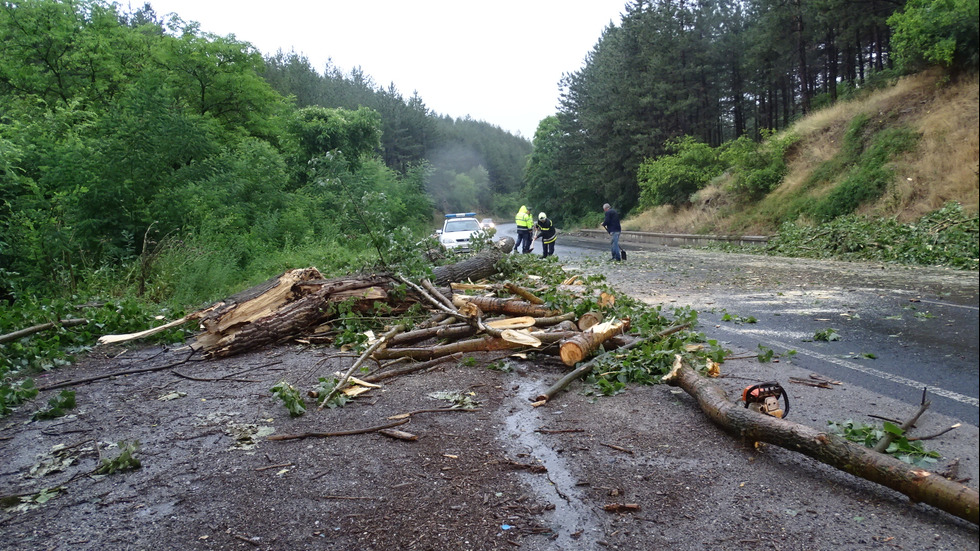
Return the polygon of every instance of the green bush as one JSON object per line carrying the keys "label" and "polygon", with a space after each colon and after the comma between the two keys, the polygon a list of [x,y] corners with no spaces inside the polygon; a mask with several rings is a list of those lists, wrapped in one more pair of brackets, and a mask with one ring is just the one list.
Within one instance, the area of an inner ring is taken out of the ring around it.
{"label": "green bush", "polygon": [[913,265],[943,266],[974,271],[980,268],[980,219],[977,214],[967,215],[958,203],[949,203],[940,209],[928,214],[912,224],[903,224],[894,219],[876,219],[850,215],[839,217],[829,222],[813,226],[794,223],[784,223],[766,247],[766,253],[801,257],[885,261]]}
{"label": "green bush", "polygon": [[894,13],[887,21],[894,31],[891,40],[892,48],[901,66],[910,72],[927,66],[938,65],[948,70],[976,70],[980,64],[980,42],[979,36],[980,4],[975,0],[909,0],[902,11]]}
{"label": "green bush", "polygon": [[679,206],[689,202],[691,195],[701,189],[712,179],[720,175],[725,167],[719,157],[716,149],[690,136],[686,136],[677,140],[668,141],[664,147],[673,153],[659,157],[654,160],[647,159],[639,166],[637,179],[640,189],[642,206],[672,205]]}
{"label": "green bush", "polygon": [[744,136],[722,145],[720,159],[731,168],[733,178],[729,188],[735,193],[751,199],[759,199],[780,185],[787,171],[785,157],[787,150],[797,142],[798,138],[788,134],[778,138],[770,133],[762,143],[757,143]]}

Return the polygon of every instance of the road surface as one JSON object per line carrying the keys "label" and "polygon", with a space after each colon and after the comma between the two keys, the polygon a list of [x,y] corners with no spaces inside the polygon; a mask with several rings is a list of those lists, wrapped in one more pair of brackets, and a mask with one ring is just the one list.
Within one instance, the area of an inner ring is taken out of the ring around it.
{"label": "road surface", "polygon": [[[772,350],[776,357],[849,385],[856,385],[917,407],[926,388],[931,410],[976,425],[980,422],[980,375],[978,371],[978,273],[934,268],[915,268],[876,263],[859,263],[782,258],[659,247],[639,249],[631,243],[628,263],[611,263],[607,241],[564,236],[559,237],[555,254],[566,267],[602,272],[614,286],[649,303],[692,307],[698,311],[703,333],[730,349],[761,353]],[[498,225],[498,233],[516,236],[514,224]]]}

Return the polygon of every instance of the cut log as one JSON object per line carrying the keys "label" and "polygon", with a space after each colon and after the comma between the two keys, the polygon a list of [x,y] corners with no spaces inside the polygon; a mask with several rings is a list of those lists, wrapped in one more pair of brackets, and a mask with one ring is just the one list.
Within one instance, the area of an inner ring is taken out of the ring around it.
{"label": "cut log", "polygon": [[630,326],[629,318],[616,322],[609,322],[594,326],[590,330],[579,333],[562,342],[560,348],[560,355],[565,365],[572,366],[588,357],[605,341],[617,335],[627,332]]}
{"label": "cut log", "polygon": [[603,321],[603,315],[598,312],[590,311],[582,315],[579,319],[577,326],[580,331],[586,331]]}
{"label": "cut log", "polygon": [[528,316],[522,316],[520,317],[506,318],[495,320],[485,322],[485,325],[490,328],[502,330],[507,329],[522,329],[535,326],[535,318]]}
{"label": "cut log", "polygon": [[976,524],[980,523],[980,495],[976,490],[946,479],[941,476],[851,442],[839,436],[741,407],[729,400],[724,390],[714,382],[697,374],[694,370],[684,364],[678,355],[673,371],[663,379],[669,384],[680,387],[697,400],[701,409],[716,425],[733,434],[751,441],[765,442],[801,453],[843,471],[890,488],[907,496],[914,502],[922,502]]}
{"label": "cut log", "polygon": [[514,240],[508,237],[497,242],[496,246],[455,264],[433,268],[433,276],[432,281],[437,285],[448,285],[453,282],[484,279],[498,273],[495,265],[503,256],[513,248]]}
{"label": "cut log", "polygon": [[489,314],[503,314],[517,316],[546,317],[559,315],[561,312],[525,301],[492,297],[486,297],[462,295],[453,295],[452,302],[458,308],[462,308],[468,303],[475,305],[483,312]]}
{"label": "cut log", "polygon": [[[566,375],[542,393],[534,398],[534,406],[544,405],[559,392],[566,388],[571,382],[583,376],[592,371],[598,361],[604,356],[600,355],[588,362],[584,363],[574,370]],[[687,328],[690,324],[684,324],[673,326],[652,336],[634,341],[616,348],[617,352],[624,352],[636,347],[651,340],[657,340]],[[610,342],[616,339],[610,339]]]}

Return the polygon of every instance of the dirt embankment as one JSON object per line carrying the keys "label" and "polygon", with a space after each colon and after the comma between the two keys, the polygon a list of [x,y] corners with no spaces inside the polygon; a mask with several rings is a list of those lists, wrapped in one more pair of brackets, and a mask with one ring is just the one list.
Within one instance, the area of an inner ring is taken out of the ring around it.
{"label": "dirt embankment", "polygon": [[[304,389],[315,385],[316,378],[348,366],[352,358],[330,349],[289,345],[224,360],[182,363],[170,369],[100,381],[77,388],[78,406],[70,417],[29,423],[27,411],[0,420],[0,495],[33,494],[43,488],[62,488],[44,503],[0,512],[0,540],[4,549],[477,549],[973,549],[977,541],[977,527],[925,506],[910,504],[905,497],[774,446],[758,448],[727,435],[708,422],[688,395],[666,386],[632,387],[616,397],[596,398],[579,382],[542,408],[530,408],[530,399],[568,370],[551,358],[507,359],[482,355],[477,365],[448,364],[434,371],[398,378],[339,409],[312,410],[293,419],[268,390],[283,378]],[[846,415],[865,415],[871,407],[885,416],[905,417],[908,407],[857,388],[833,390],[793,387],[794,420],[817,427]],[[186,353],[146,347],[131,351],[100,349],[76,365],[50,374],[41,383],[182,361]],[[266,435],[340,431],[382,425],[392,415],[449,405],[437,393],[458,392],[478,405],[474,412],[417,413],[401,428],[420,437],[412,443],[375,434],[269,441]],[[725,362],[720,383],[733,395],[750,381],[807,374],[793,365],[736,360]],[[968,425],[929,443],[943,454],[942,466],[959,456],[970,486],[977,488],[977,427]],[[100,477],[88,476],[100,457],[115,456],[111,443],[140,441],[141,469]],[[663,283],[645,285],[633,266],[619,266],[607,275],[633,295],[666,302]],[[673,278],[673,295],[705,298],[714,286],[695,278]],[[945,427],[950,420],[928,414],[917,429],[927,434]],[[63,468],[43,475],[30,470],[57,457]],[[614,505],[636,505],[623,513],[605,510]]]}

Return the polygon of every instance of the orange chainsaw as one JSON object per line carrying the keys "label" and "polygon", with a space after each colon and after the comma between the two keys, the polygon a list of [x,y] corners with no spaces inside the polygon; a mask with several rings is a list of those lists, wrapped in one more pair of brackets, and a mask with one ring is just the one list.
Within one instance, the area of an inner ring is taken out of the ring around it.
{"label": "orange chainsaw", "polygon": [[[747,387],[743,391],[742,398],[746,408],[751,409],[757,412],[779,418],[785,418],[788,414],[790,407],[788,397],[784,389],[776,382],[768,382]],[[782,398],[785,407],[780,407],[780,398]]]}

